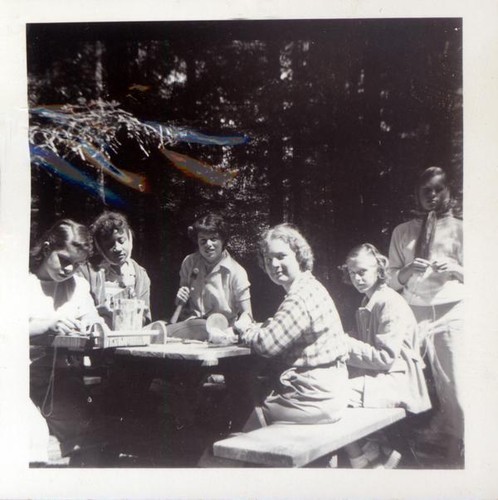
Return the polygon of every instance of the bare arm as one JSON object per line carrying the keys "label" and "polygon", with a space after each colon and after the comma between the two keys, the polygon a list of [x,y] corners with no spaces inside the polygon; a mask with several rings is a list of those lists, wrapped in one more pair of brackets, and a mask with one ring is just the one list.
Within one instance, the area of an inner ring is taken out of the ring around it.
{"label": "bare arm", "polygon": [[53,317],[47,318],[30,318],[29,323],[29,331],[30,337],[45,334],[51,331],[63,334],[67,334],[72,331],[81,329],[81,323],[78,319],[69,317],[64,315],[54,315]]}

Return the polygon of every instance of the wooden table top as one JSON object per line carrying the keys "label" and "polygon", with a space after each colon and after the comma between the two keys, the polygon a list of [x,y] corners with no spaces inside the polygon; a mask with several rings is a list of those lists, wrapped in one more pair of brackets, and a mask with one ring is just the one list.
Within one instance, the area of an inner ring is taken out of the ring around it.
{"label": "wooden table top", "polygon": [[232,357],[247,356],[251,354],[250,348],[238,345],[222,346],[212,346],[207,343],[192,343],[172,342],[164,344],[151,344],[147,346],[135,347],[120,347],[115,349],[116,354],[122,356],[130,356],[136,358],[175,359],[186,360],[201,361],[204,366],[217,366],[219,359]]}

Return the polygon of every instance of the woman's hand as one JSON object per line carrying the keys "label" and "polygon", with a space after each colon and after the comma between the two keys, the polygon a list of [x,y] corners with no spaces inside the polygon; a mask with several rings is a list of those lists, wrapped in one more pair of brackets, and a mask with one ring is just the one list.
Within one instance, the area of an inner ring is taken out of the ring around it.
{"label": "woman's hand", "polygon": [[413,262],[411,264],[413,271],[414,272],[421,272],[421,273],[425,272],[427,268],[431,266],[431,264],[428,260],[420,258],[415,258]]}
{"label": "woman's hand", "polygon": [[251,317],[247,312],[243,312],[240,316],[235,322],[233,327],[236,333],[241,334],[243,334],[253,323],[253,321]]}
{"label": "woman's hand", "polygon": [[463,267],[456,263],[442,259],[438,259],[440,260],[435,260],[432,264],[433,269],[438,273],[446,272],[452,277],[457,279],[463,283]]}
{"label": "woman's hand", "polygon": [[67,335],[76,331],[80,332],[82,327],[81,322],[77,319],[73,317],[69,317],[65,315],[57,315],[54,320],[50,328],[52,330],[56,333],[63,335]]}
{"label": "woman's hand", "polygon": [[97,307],[97,311],[99,315],[100,316],[104,318],[109,318],[109,320],[112,320],[113,314],[113,312],[108,305],[109,304],[104,304]]}
{"label": "woman's hand", "polygon": [[185,305],[187,302],[190,296],[190,288],[186,286],[183,286],[178,290],[175,301],[175,305]]}
{"label": "woman's hand", "polygon": [[412,275],[416,273],[423,273],[432,265],[428,260],[420,258],[415,258],[412,262],[403,267],[399,272],[398,277],[398,281],[403,285],[405,285]]}

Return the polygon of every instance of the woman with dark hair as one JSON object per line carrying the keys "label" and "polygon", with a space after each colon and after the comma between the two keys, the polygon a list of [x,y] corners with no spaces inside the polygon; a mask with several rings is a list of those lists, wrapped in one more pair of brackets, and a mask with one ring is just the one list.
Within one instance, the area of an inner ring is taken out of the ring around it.
{"label": "woman with dark hair", "polygon": [[[296,228],[289,224],[280,224],[265,232],[260,241],[260,262],[271,280],[285,289],[286,296],[273,317],[262,324],[256,324],[248,314],[243,314],[235,323],[235,330],[239,332],[241,340],[249,346],[255,354],[269,358],[277,375],[272,385],[273,390],[262,404],[264,420],[262,425],[280,422],[309,424],[334,422],[340,419],[347,404],[347,371],[345,361],[347,357],[347,345],[341,322],[333,301],[327,291],[312,275],[313,253],[307,241]],[[257,421],[251,418],[244,430],[248,430]]]}
{"label": "woman with dark hair", "polygon": [[464,273],[463,268],[463,223],[456,215],[456,206],[445,171],[439,167],[432,166],[423,171],[416,185],[417,212],[415,218],[396,227],[393,233],[390,246],[389,257],[392,275],[391,284],[395,289],[400,290],[412,309],[418,322],[420,334],[429,360],[439,402],[439,412],[433,422],[432,428],[443,436],[447,451],[447,458],[455,465],[462,465],[464,421],[461,393],[463,322]]}
{"label": "woman with dark hair", "polygon": [[60,441],[62,455],[70,454],[76,447],[81,447],[85,439],[90,421],[90,414],[87,402],[87,395],[83,382],[81,357],[60,353],[46,346],[45,336],[49,333],[69,336],[75,332],[85,334],[85,326],[101,321],[90,294],[89,285],[83,278],[75,274],[81,264],[85,263],[92,249],[91,235],[86,227],[67,218],[55,223],[34,246],[30,254],[30,269],[29,282],[30,290],[29,331],[31,344],[30,349],[31,364],[30,369],[30,396],[45,418],[51,433]]}
{"label": "woman with dark hair", "polygon": [[180,271],[180,287],[177,293],[176,300],[178,318],[181,322],[177,323],[175,317],[167,328],[168,336],[201,340],[207,340],[206,320],[212,313],[222,313],[226,318],[230,327],[241,312],[252,314],[250,298],[250,284],[245,270],[230,254],[226,248],[229,237],[228,226],[222,217],[216,214],[209,213],[195,220],[193,225],[188,228],[188,234],[193,243],[197,246],[197,251],[187,256],[182,263]]}
{"label": "woman with dark hair", "polygon": [[91,224],[91,230],[97,253],[91,260],[80,268],[80,272],[90,284],[91,293],[99,312],[106,320],[108,325],[112,327],[112,304],[114,299],[118,297],[127,298],[135,298],[144,302],[145,308],[143,319],[145,323],[150,322],[151,318],[150,305],[150,290],[151,282],[146,270],[131,257],[133,248],[133,233],[127,219],[122,213],[105,211]]}

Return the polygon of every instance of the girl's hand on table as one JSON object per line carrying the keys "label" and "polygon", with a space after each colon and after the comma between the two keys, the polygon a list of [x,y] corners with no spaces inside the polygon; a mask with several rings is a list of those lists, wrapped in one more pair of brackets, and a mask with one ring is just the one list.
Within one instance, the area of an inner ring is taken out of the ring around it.
{"label": "girl's hand on table", "polygon": [[235,322],[233,327],[235,331],[239,334],[243,334],[253,323],[253,321],[251,317],[247,312],[243,312],[240,316]]}
{"label": "girl's hand on table", "polygon": [[50,329],[54,331],[55,333],[63,335],[68,335],[72,333],[81,331],[81,322],[77,319],[73,317],[69,317],[65,315],[57,315],[54,320],[52,325]]}
{"label": "girl's hand on table", "polygon": [[106,303],[97,307],[97,311],[101,320],[101,321],[98,322],[107,326],[106,323],[107,323],[112,326],[113,312],[107,303]]}
{"label": "girl's hand on table", "polygon": [[112,318],[113,312],[112,310],[106,302],[105,304],[99,305],[97,308],[98,314],[103,317],[107,317]]}
{"label": "girl's hand on table", "polygon": [[186,286],[182,286],[178,291],[176,296],[175,303],[177,306],[180,305],[185,305],[187,302],[189,298],[190,294],[190,288]]}

